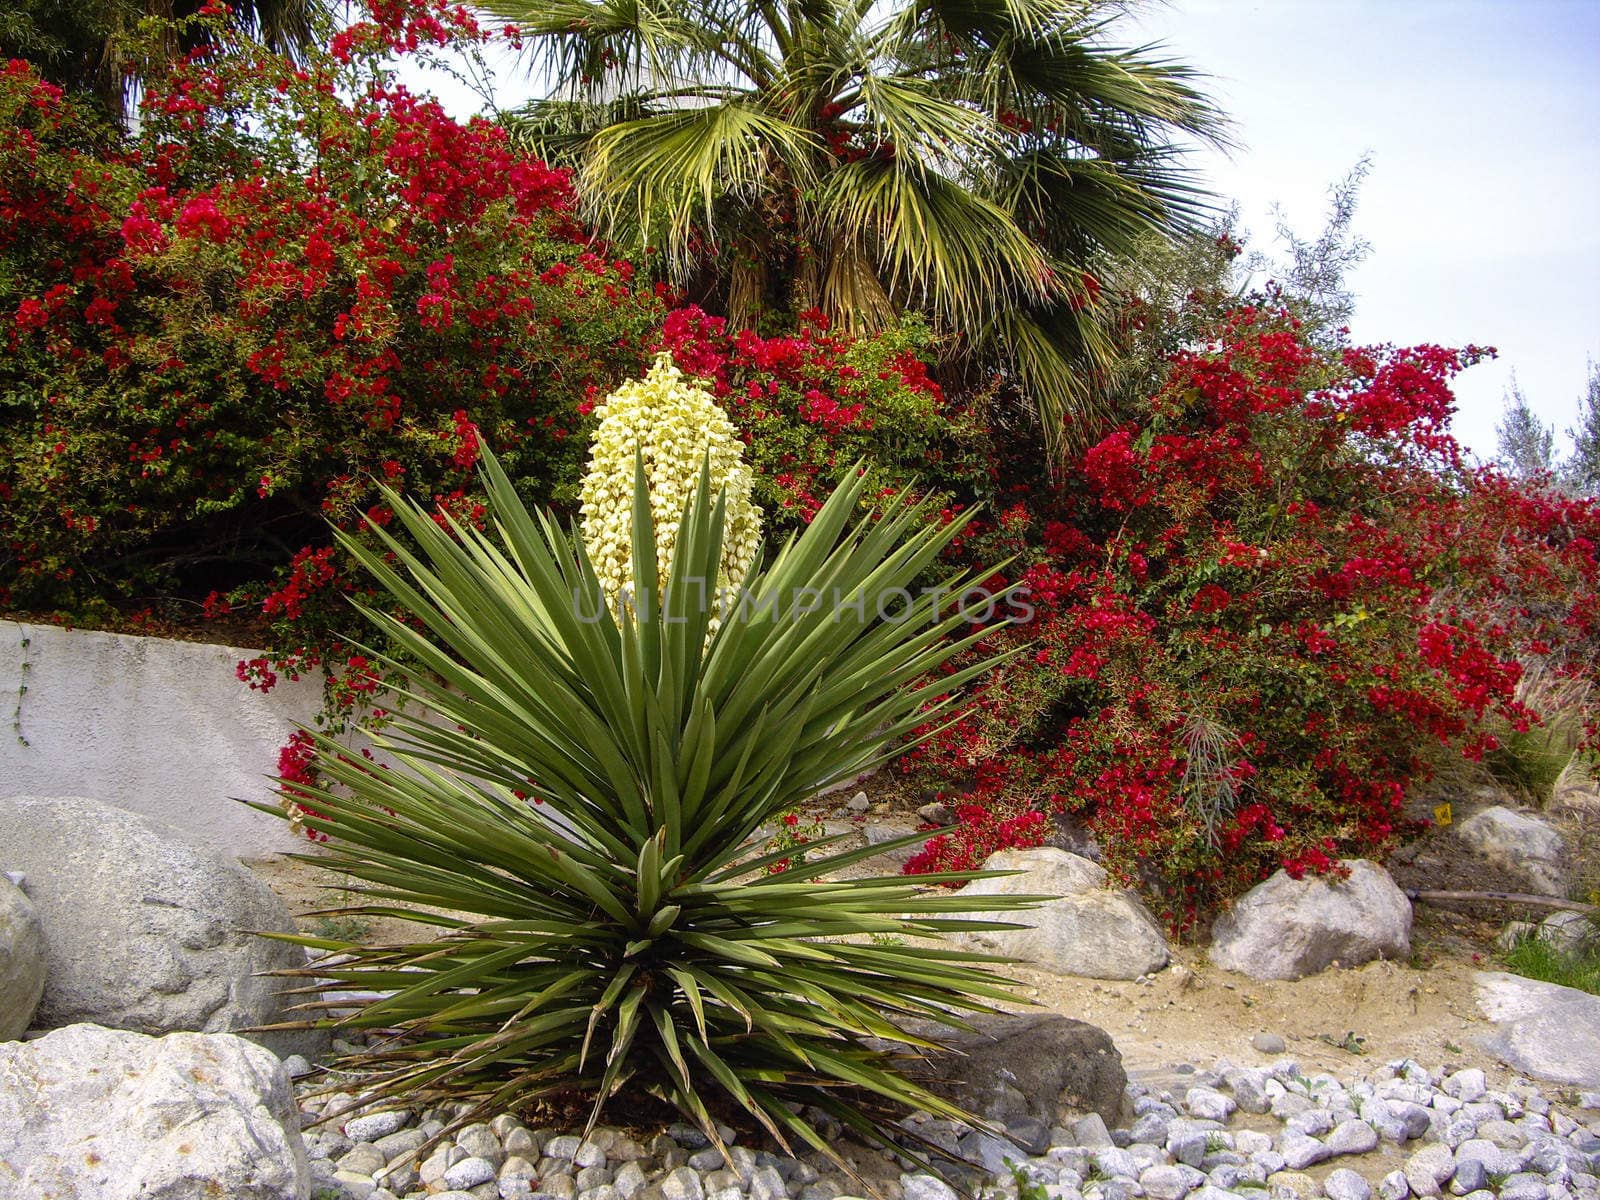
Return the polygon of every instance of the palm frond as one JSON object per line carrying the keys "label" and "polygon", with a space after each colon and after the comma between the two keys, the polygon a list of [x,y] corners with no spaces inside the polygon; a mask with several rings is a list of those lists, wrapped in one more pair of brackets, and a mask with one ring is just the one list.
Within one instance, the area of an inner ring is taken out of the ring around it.
{"label": "palm frond", "polygon": [[1094,311],[1064,303],[1037,308],[1010,307],[996,313],[974,338],[982,352],[999,362],[1032,404],[1047,447],[1058,457],[1086,448],[1101,433],[1110,414],[1105,405],[1106,390],[1099,374],[1112,370],[1114,354],[1102,322]]}
{"label": "palm frond", "polygon": [[[675,277],[744,288],[728,311],[743,321],[753,298],[753,272],[726,270],[717,258],[727,241],[765,260],[765,292],[798,309],[816,301],[848,328],[878,328],[893,310],[922,311],[945,333],[956,331],[1031,388],[1051,446],[1064,449],[1061,415],[1090,403],[1106,373],[1104,309],[1070,307],[1081,269],[1109,277],[1152,236],[1179,237],[1216,219],[1209,196],[1185,163],[1193,146],[1229,144],[1227,122],[1204,92],[1204,77],[1152,45],[1116,45],[1117,0],[905,0],[883,7],[866,0],[811,0],[797,4],[739,4],[729,0],[560,0],[549,8],[523,0],[493,0],[493,11],[526,19],[532,56],[548,70],[556,102],[585,99],[591,106],[577,115],[542,106],[548,131],[537,144],[581,167],[581,186],[610,237],[662,246]],[[1004,328],[1015,329],[1017,344],[999,344]],[[604,111],[626,97],[632,111]]]}
{"label": "palm frond", "polygon": [[658,113],[605,128],[593,136],[582,168],[581,189],[608,231],[636,230],[646,237],[659,229],[676,265],[686,266],[693,257],[688,242],[697,229],[714,238],[716,201],[732,196],[751,204],[771,183],[774,173],[782,170],[798,187],[809,185],[817,140],[811,131],[767,110],[758,102],[738,97],[725,102]]}
{"label": "palm frond", "polygon": [[1002,208],[937,173],[903,169],[890,159],[869,159],[835,168],[818,187],[817,219],[860,244],[872,247],[893,293],[905,296],[911,304],[931,310],[946,328],[972,328],[987,320],[997,300],[1043,302],[1057,292],[1061,284],[1043,250],[1020,230]]}
{"label": "palm frond", "polygon": [[[604,103],[624,96],[706,78],[726,65],[717,26],[699,22],[682,5],[651,0],[488,0],[477,7],[518,25],[529,70],[549,98]],[[700,6],[714,10],[715,3]]]}

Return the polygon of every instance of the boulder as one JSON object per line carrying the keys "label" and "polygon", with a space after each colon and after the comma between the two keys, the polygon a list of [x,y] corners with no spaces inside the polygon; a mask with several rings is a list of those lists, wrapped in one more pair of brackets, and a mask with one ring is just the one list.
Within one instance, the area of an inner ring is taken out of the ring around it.
{"label": "boulder", "polygon": [[1577,911],[1559,911],[1548,914],[1539,924],[1538,929],[1541,936],[1563,951],[1570,953],[1582,953],[1592,948],[1600,938],[1600,930],[1594,920]]}
{"label": "boulder", "polygon": [[[176,1031],[229,1032],[294,1018],[283,1010],[294,999],[280,995],[299,981],[261,974],[306,964],[302,948],[256,936],[255,931],[294,932],[294,922],[277,896],[246,869],[181,840],[148,818],[86,798],[0,798],[0,827],[8,830],[7,866],[23,869],[44,931],[48,975],[33,1026],[44,1030],[84,1022],[159,1035]],[[314,1058],[327,1048],[327,1034],[282,1032],[248,1036],[280,1054],[300,1053]]]}
{"label": "boulder", "polygon": [[1560,834],[1540,817],[1495,804],[1477,812],[1455,827],[1455,836],[1466,847],[1490,863],[1518,879],[1533,894],[1566,897],[1569,884],[1566,847]]}
{"label": "boulder", "polygon": [[1559,950],[1571,954],[1583,953],[1594,946],[1600,935],[1594,922],[1577,911],[1556,911],[1538,922],[1513,920],[1502,929],[1496,940],[1497,949],[1508,951],[1525,938],[1537,936]]}
{"label": "boulder", "polygon": [[1336,962],[1347,967],[1380,958],[1403,959],[1410,955],[1411,903],[1382,868],[1363,860],[1346,860],[1349,878],[1315,877],[1294,880],[1281,870],[1246,894],[1214,922],[1210,959],[1218,966],[1259,980],[1300,978],[1321,971]]}
{"label": "boulder", "polygon": [[159,1038],[87,1024],[64,1027],[34,1041],[0,1045],[0,1192],[17,1198],[90,1197],[102,1200],[303,1200],[310,1196],[310,1175],[289,1078],[278,1060],[266,1050],[233,1035],[180,1033]]}
{"label": "boulder", "polygon": [[47,969],[44,934],[35,908],[24,892],[8,878],[0,877],[0,1043],[17,1038],[28,1028],[43,993]]}
{"label": "boulder", "polygon": [[1539,1079],[1586,1088],[1600,1087],[1600,997],[1575,989],[1499,972],[1478,972],[1475,978],[1476,1003],[1484,1016],[1496,1026],[1495,1032],[1479,1040],[1484,1048],[1519,1072]]}
{"label": "boulder", "polygon": [[1134,979],[1165,967],[1170,957],[1163,933],[1132,893],[1106,889],[1107,875],[1103,868],[1085,858],[1060,849],[1042,848],[998,851],[984,863],[984,869],[1017,871],[1021,874],[971,882],[958,894],[965,896],[1034,894],[1056,896],[1035,909],[1016,912],[997,911],[961,915],[968,919],[1007,921],[1023,927],[1017,929],[958,934],[956,940],[969,947],[1005,955],[1062,974],[1105,979]]}
{"label": "boulder", "polygon": [[945,1047],[903,1067],[907,1074],[976,1115],[1011,1125],[1029,1117],[1048,1126],[1062,1125],[1093,1112],[1111,1126],[1119,1123],[1127,1080],[1120,1054],[1108,1034],[1096,1026],[1057,1015],[1032,1013],[971,1018],[973,1033],[920,1024],[915,1031]]}

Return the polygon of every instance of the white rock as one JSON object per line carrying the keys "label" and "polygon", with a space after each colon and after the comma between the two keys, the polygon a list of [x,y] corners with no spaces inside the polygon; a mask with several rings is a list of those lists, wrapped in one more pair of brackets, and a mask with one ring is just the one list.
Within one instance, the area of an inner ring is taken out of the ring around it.
{"label": "white rock", "polygon": [[1191,1192],[1198,1183],[1204,1180],[1204,1175],[1190,1167],[1174,1165],[1156,1165],[1142,1172],[1139,1177],[1139,1183],[1145,1194],[1153,1200],[1181,1200]]}
{"label": "white rock", "polygon": [[1185,1105],[1193,1117],[1205,1120],[1225,1122],[1237,1106],[1233,1100],[1212,1088],[1196,1087],[1189,1090],[1185,1096]]}
{"label": "white rock", "polygon": [[1485,1048],[1518,1071],[1540,1079],[1581,1087],[1600,1087],[1600,997],[1574,989],[1499,972],[1480,972],[1475,976],[1477,1006],[1486,1018],[1496,1024],[1496,1031],[1480,1042]]}
{"label": "white rock", "polygon": [[1396,1119],[1404,1125],[1406,1135],[1408,1139],[1420,1138],[1426,1133],[1431,1123],[1429,1109],[1423,1105],[1401,1101],[1390,1101],[1389,1106]]}
{"label": "white rock", "polygon": [[1097,1112],[1088,1114],[1074,1123],[1073,1130],[1074,1138],[1078,1146],[1090,1149],[1110,1148],[1115,1145],[1103,1118]]}
{"label": "white rock", "polygon": [[8,878],[0,878],[0,1042],[17,1038],[29,1027],[44,991],[47,968],[47,953],[43,928],[34,905],[20,887]]}
{"label": "white rock", "polygon": [[353,1141],[376,1143],[378,1139],[394,1133],[404,1128],[409,1119],[409,1114],[404,1111],[394,1110],[367,1114],[353,1118],[343,1125],[344,1133]]}
{"label": "white rock", "polygon": [[1328,1146],[1314,1137],[1288,1129],[1279,1139],[1278,1150],[1291,1170],[1299,1170],[1323,1161],[1332,1156]]}
{"label": "white rock", "polygon": [[1360,1120],[1348,1120],[1339,1123],[1328,1136],[1326,1140],[1331,1153],[1335,1155],[1364,1154],[1376,1149],[1379,1143],[1379,1135],[1367,1122]]}
{"label": "white rock", "polygon": [[1133,979],[1161,969],[1171,958],[1161,930],[1132,893],[1105,889],[1105,871],[1087,859],[1053,847],[999,851],[984,862],[984,869],[1021,871],[1019,875],[971,882],[958,893],[964,897],[1027,894],[1058,896],[1035,909],[1024,911],[963,914],[965,919],[990,919],[1025,926],[1014,930],[957,934],[957,940],[971,947],[1002,953],[1058,973],[1092,978]]}
{"label": "white rock", "polygon": [[1210,958],[1216,965],[1258,979],[1296,979],[1322,970],[1335,962],[1348,967],[1378,958],[1403,959],[1409,956],[1412,912],[1409,900],[1382,868],[1363,860],[1345,860],[1351,876],[1345,880],[1309,877],[1296,881],[1281,870],[1243,896],[1214,923]]}
{"label": "white rock", "polygon": [[496,1176],[496,1169],[493,1163],[481,1157],[469,1157],[456,1162],[443,1173],[442,1180],[447,1187],[463,1190],[494,1180]]}
{"label": "white rock", "polygon": [[1454,1157],[1449,1147],[1439,1143],[1430,1143],[1408,1157],[1404,1166],[1404,1173],[1412,1193],[1419,1197],[1432,1197],[1441,1195],[1441,1188],[1444,1182],[1450,1179],[1455,1167]]}
{"label": "white rock", "polygon": [[1331,1200],[1369,1200],[1372,1190],[1365,1178],[1355,1171],[1347,1168],[1339,1168],[1329,1173],[1323,1183],[1324,1194]]}
{"label": "white rock", "polygon": [[[263,972],[305,965],[303,949],[256,936],[252,931],[294,932],[295,926],[283,903],[247,869],[184,842],[178,834],[134,813],[81,797],[11,797],[0,799],[0,828],[6,831],[7,865],[27,871],[30,896],[44,928],[48,963],[44,993],[33,1023],[43,1030],[84,1022],[154,1034],[178,1031],[227,1032],[287,1019],[282,1008],[303,998],[279,997],[299,981],[265,976]],[[318,1055],[328,1046],[325,1034],[244,1034],[276,1052]]]}
{"label": "white rock", "polygon": [[1487,1092],[1487,1082],[1485,1074],[1481,1069],[1467,1068],[1456,1072],[1444,1080],[1443,1089],[1447,1094],[1459,1100],[1464,1104],[1470,1104],[1483,1098]]}
{"label": "white rock", "polygon": [[705,1194],[702,1182],[698,1174],[687,1166],[676,1168],[665,1175],[659,1182],[665,1200],[704,1200]]}
{"label": "white rock", "polygon": [[1266,1093],[1267,1076],[1259,1070],[1234,1068],[1227,1071],[1224,1076],[1225,1082],[1232,1092],[1235,1101],[1241,1110],[1248,1113],[1263,1114],[1269,1110],[1270,1102]]}
{"label": "white rock", "polygon": [[498,1170],[497,1174],[499,1179],[517,1178],[532,1179],[537,1177],[537,1163],[521,1156],[513,1155],[507,1157]]}
{"label": "white rock", "polygon": [[1465,1196],[1484,1188],[1488,1183],[1488,1173],[1483,1163],[1476,1159],[1458,1159],[1449,1188],[1452,1195]]}
{"label": "white rock", "polygon": [[600,1145],[593,1141],[586,1141],[579,1146],[573,1156],[573,1163],[580,1168],[604,1166],[607,1160],[607,1153]]}
{"label": "white rock", "polygon": [[637,1161],[631,1161],[626,1163],[617,1171],[612,1184],[624,1200],[632,1200],[633,1195],[648,1185],[648,1177]]}
{"label": "white rock", "polygon": [[292,1080],[312,1073],[313,1066],[303,1055],[291,1054],[283,1059],[284,1066]]}
{"label": "white rock", "polygon": [[1254,1130],[1240,1130],[1235,1135],[1235,1149],[1244,1154],[1250,1155],[1260,1151],[1271,1150],[1272,1140],[1268,1134]]}
{"label": "white rock", "polygon": [[1550,914],[1536,926],[1540,935],[1558,947],[1568,952],[1581,952],[1595,942],[1597,935],[1595,923],[1581,913],[1573,911],[1558,911]]}
{"label": "white rock", "polygon": [[100,1200],[306,1200],[311,1178],[289,1078],[278,1060],[267,1051],[236,1036],[179,1033],[160,1038],[79,1023],[33,1041],[0,1045],[0,1180],[16,1198],[89,1197]]}
{"label": "white rock", "polygon": [[1510,1174],[1518,1168],[1518,1157],[1485,1139],[1467,1139],[1455,1148],[1455,1159],[1459,1170],[1460,1164],[1468,1160],[1474,1160],[1483,1164],[1486,1173],[1495,1174]]}
{"label": "white rock", "polygon": [[924,1173],[907,1174],[901,1175],[900,1182],[904,1200],[957,1200],[957,1193],[944,1181],[932,1175]]}
{"label": "white rock", "polygon": [[1566,847],[1559,833],[1539,817],[1497,805],[1479,811],[1455,827],[1457,839],[1482,857],[1522,879],[1530,890],[1538,894],[1563,897],[1567,894]]}

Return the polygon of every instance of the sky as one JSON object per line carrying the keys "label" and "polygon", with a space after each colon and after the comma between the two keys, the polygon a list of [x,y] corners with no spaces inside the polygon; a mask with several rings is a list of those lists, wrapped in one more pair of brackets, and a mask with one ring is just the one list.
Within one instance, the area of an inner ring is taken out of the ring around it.
{"label": "sky", "polygon": [[1371,257],[1349,277],[1358,300],[1351,332],[1358,342],[1495,346],[1500,356],[1459,376],[1456,435],[1483,458],[1493,456],[1504,393],[1514,375],[1533,410],[1560,433],[1573,423],[1587,377],[1586,361],[1600,350],[1600,0],[1175,0],[1143,11],[1126,24],[1128,41],[1160,40],[1172,55],[1213,76],[1207,88],[1234,120],[1235,151],[1197,153],[1194,162],[1219,194],[1239,201],[1243,226],[1258,245],[1271,242],[1275,202],[1301,237],[1314,238],[1325,222],[1328,187],[1368,152],[1373,160],[1353,225],[1372,245]]}
{"label": "sky", "polygon": [[[1556,429],[1559,453],[1585,387],[1588,361],[1600,355],[1600,0],[1171,0],[1139,7],[1115,29],[1119,42],[1164,42],[1167,54],[1208,74],[1208,90],[1234,121],[1232,152],[1196,151],[1192,164],[1224,202],[1236,201],[1253,246],[1271,251],[1274,204],[1302,238],[1312,239],[1324,226],[1328,187],[1369,153],[1373,167],[1360,195],[1354,230],[1371,244],[1372,254],[1348,279],[1358,298],[1351,334],[1362,343],[1493,345],[1500,355],[1458,378],[1456,435],[1483,458],[1493,457],[1504,394],[1514,375],[1533,410]],[[527,95],[526,77],[508,69],[497,72],[496,99],[507,106]],[[477,107],[466,90],[429,80],[455,112]]]}

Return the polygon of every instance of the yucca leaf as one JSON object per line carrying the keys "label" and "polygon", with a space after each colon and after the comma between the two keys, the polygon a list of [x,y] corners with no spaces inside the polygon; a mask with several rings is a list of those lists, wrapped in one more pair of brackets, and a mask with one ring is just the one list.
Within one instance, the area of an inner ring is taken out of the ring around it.
{"label": "yucca leaf", "polygon": [[[755,565],[745,583],[761,606],[717,620],[689,582],[720,570],[726,512],[705,471],[682,514],[671,558],[658,564],[644,463],[637,462],[631,502],[637,593],[634,608],[595,607],[580,621],[575,605],[603,594],[579,535],[523,508],[496,460],[483,455],[490,524],[481,533],[391,496],[407,538],[381,539],[356,557],[411,614],[366,613],[394,645],[410,708],[378,742],[393,765],[378,770],[326,736],[313,735],[319,783],[284,783],[328,845],[319,861],[347,877],[361,909],[442,930],[438,940],[369,947],[303,938],[351,958],[316,968],[316,976],[387,994],[343,1021],[398,1034],[351,1061],[370,1104],[464,1098],[484,1113],[574,1089],[589,1093],[591,1123],[617,1088],[640,1087],[666,1096],[717,1141],[704,1091],[723,1093],[775,1136],[820,1145],[787,1104],[814,1103],[871,1125],[850,1097],[954,1113],[861,1040],[872,1037],[915,1051],[931,1043],[901,1026],[914,1017],[954,1028],[1014,996],[991,956],[944,948],[943,933],[1010,927],[1000,916],[1031,899],[928,892],[922,884],[985,877],[980,871],[915,882],[898,876],[834,882],[836,874],[913,839],[832,854],[833,838],[812,844],[807,862],[767,875],[782,858],[752,842],[789,805],[895,751],[895,738],[944,717],[917,682],[974,641],[962,612],[919,599],[907,624],[790,604],[806,588],[836,589],[845,598],[908,585],[933,566],[960,526],[939,526],[909,494],[862,504],[867,474],[853,467],[807,529]],[[872,933],[907,938],[905,947],[864,941]],[[941,692],[970,676],[966,667],[940,680]]]}

